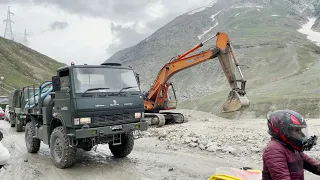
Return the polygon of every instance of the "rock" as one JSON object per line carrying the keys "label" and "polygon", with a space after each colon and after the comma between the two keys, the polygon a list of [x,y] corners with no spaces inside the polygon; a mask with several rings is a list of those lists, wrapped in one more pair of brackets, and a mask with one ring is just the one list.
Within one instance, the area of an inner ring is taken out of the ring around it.
{"label": "rock", "polygon": [[207,148],[211,146],[215,146],[217,145],[213,142],[210,142],[206,143],[205,147]]}
{"label": "rock", "polygon": [[204,118],[203,121],[209,121],[209,118]]}
{"label": "rock", "polygon": [[189,143],[190,148],[191,147],[195,147],[199,145],[198,144],[193,142]]}
{"label": "rock", "polygon": [[262,150],[262,149],[254,147],[250,149],[252,150],[251,151],[255,153],[261,152]]}
{"label": "rock", "polygon": [[213,144],[209,146],[208,146],[206,150],[210,152],[214,152],[217,151],[217,146]]}
{"label": "rock", "polygon": [[198,143],[204,145],[205,147],[208,143],[208,140],[204,138],[200,138],[198,141]]}
{"label": "rock", "polygon": [[197,135],[193,132],[192,132],[187,136],[191,137],[195,137]]}
{"label": "rock", "polygon": [[194,137],[190,140],[193,142],[197,143],[198,142],[198,138]]}
{"label": "rock", "polygon": [[205,146],[203,144],[199,144],[199,148],[202,150],[205,150]]}
{"label": "rock", "polygon": [[189,137],[187,137],[184,142],[185,144],[189,144],[191,142],[191,138]]}

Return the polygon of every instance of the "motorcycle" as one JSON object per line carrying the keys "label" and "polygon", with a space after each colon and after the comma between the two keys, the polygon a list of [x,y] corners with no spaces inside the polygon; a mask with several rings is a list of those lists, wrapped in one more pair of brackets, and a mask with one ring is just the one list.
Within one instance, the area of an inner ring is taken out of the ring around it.
{"label": "motorcycle", "polygon": [[262,172],[261,170],[257,170],[247,167],[239,168],[239,169],[231,167],[223,167],[219,168],[216,168],[216,174],[210,176],[209,180],[261,180],[262,178]]}

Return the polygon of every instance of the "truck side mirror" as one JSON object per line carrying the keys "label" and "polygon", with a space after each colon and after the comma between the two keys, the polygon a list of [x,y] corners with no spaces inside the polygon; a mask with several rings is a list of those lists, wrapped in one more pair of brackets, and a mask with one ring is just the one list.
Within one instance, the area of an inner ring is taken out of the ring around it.
{"label": "truck side mirror", "polygon": [[59,76],[53,76],[52,79],[52,83],[53,91],[60,91],[61,87],[60,78]]}

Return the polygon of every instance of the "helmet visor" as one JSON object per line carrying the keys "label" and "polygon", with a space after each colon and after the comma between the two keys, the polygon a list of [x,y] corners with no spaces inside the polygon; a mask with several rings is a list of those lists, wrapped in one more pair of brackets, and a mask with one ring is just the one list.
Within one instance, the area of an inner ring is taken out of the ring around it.
{"label": "helmet visor", "polygon": [[288,129],[288,135],[298,140],[304,142],[302,141],[306,141],[309,137],[308,132],[307,125],[293,125],[295,126],[290,126]]}

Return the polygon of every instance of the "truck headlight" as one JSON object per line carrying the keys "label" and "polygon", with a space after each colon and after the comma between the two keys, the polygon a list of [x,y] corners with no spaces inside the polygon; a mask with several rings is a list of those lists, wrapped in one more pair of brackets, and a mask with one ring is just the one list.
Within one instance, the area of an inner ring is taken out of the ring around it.
{"label": "truck headlight", "polygon": [[135,114],[135,118],[141,118],[142,116],[141,112],[136,112]]}
{"label": "truck headlight", "polygon": [[89,117],[85,117],[87,118],[74,118],[74,124],[76,125],[83,124],[87,124],[91,123],[91,118]]}

